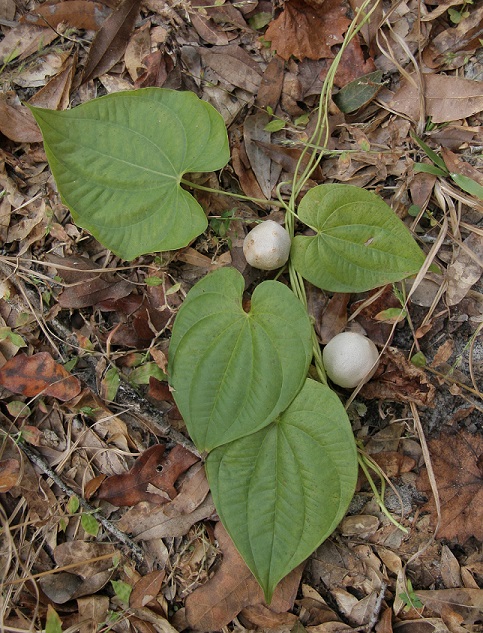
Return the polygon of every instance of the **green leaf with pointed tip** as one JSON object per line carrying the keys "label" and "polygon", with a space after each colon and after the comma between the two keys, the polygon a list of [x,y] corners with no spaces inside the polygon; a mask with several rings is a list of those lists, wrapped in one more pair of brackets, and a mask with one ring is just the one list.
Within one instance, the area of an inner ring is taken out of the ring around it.
{"label": "green leaf with pointed tip", "polygon": [[303,385],[312,355],[310,321],[302,304],[286,286],[276,281],[266,281],[257,286],[252,296],[249,311],[245,311],[241,301],[245,284],[242,276],[235,268],[223,268],[206,276],[190,290],[176,318],[170,344],[168,373],[174,397],[192,439],[200,451],[208,451],[220,445],[254,432],[267,425],[288,406]]}
{"label": "green leaf with pointed tip", "polygon": [[193,93],[157,88],[147,88],[133,91],[116,93],[93,100],[68,111],[56,111],[31,107],[32,112],[42,131],[46,154],[60,193],[78,225],[88,230],[105,246],[128,261],[144,253],[182,248],[205,230],[207,223],[205,213],[193,197],[179,185],[184,173],[218,170],[229,161],[228,139],[223,118],[211,105],[202,101]]}
{"label": "green leaf with pointed tip", "polygon": [[293,241],[291,255],[293,266],[305,279],[322,289],[335,292],[360,292],[401,280],[410,275],[418,272],[425,259],[424,253],[420,250],[408,229],[383,200],[373,193],[351,185],[329,184],[314,187],[303,198],[298,209],[299,218],[317,233],[312,236],[296,236]]}
{"label": "green leaf with pointed tip", "polygon": [[452,179],[461,189],[479,199],[479,200],[483,200],[483,186],[471,178],[470,177],[455,173],[451,173],[450,175]]}
{"label": "green leaf with pointed tip", "polygon": [[274,588],[281,579],[306,558],[330,535],[344,515],[353,495],[357,476],[357,452],[348,417],[337,395],[326,386],[307,378],[301,391],[286,410],[272,424],[253,434],[216,449],[207,456],[206,469],[217,512],[240,553],[265,592],[266,601],[270,601]]}

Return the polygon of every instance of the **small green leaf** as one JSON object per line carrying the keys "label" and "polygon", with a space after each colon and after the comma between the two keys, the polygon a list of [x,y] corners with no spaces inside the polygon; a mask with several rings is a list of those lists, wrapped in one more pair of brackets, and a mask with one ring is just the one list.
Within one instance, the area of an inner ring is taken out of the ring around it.
{"label": "small green leaf", "polygon": [[304,278],[321,289],[336,292],[361,292],[400,280],[419,271],[425,257],[404,224],[384,201],[373,193],[351,185],[329,184],[315,187],[306,194],[299,205],[298,214],[301,220],[316,231],[315,236],[296,236],[293,241],[291,256],[294,267]]}
{"label": "small green leaf", "polygon": [[68,502],[66,508],[67,513],[71,514],[75,514],[78,510],[80,506],[80,504],[79,500],[77,496],[74,495],[70,497]]}
{"label": "small green leaf", "polygon": [[115,400],[120,383],[120,378],[118,370],[116,367],[110,367],[105,373],[102,382],[104,392],[104,396],[107,400],[111,402]]}
{"label": "small green leaf", "polygon": [[285,128],[286,124],[286,122],[282,120],[278,119],[276,119],[271,121],[266,125],[264,126],[264,130],[268,132],[276,132],[281,130]]}
{"label": "small green leaf", "polygon": [[388,308],[377,313],[373,318],[377,321],[382,321],[386,323],[393,323],[391,324],[402,322],[407,316],[407,312],[405,309],[397,308]]}
{"label": "small green leaf", "polygon": [[415,134],[412,131],[410,134],[413,139],[421,148],[435,165],[439,167],[447,176],[448,170],[442,158],[423,141]]}
{"label": "small green leaf", "polygon": [[434,165],[432,165],[425,163],[415,163],[413,166],[414,173],[426,173],[441,177],[447,176],[447,172]]}
{"label": "small green leaf", "polygon": [[155,276],[150,276],[152,277],[146,277],[145,280],[146,285],[151,286],[158,286],[163,284],[163,279],[159,277]]}
{"label": "small green leaf", "polygon": [[218,448],[209,454],[206,462],[207,474],[218,514],[240,553],[264,590],[267,603],[271,598],[274,588],[281,579],[306,558],[331,534],[344,515],[353,495],[357,476],[357,451],[348,417],[337,395],[326,386],[307,378],[301,391],[286,410],[272,424],[255,433]]}
{"label": "small green leaf", "polygon": [[151,376],[162,382],[167,379],[167,376],[155,362],[147,362],[133,370],[129,376],[129,380],[132,384],[139,385],[144,385],[149,384]]}
{"label": "small green leaf", "polygon": [[303,385],[312,355],[310,321],[302,304],[286,286],[276,281],[266,281],[257,286],[252,296],[250,310],[246,313],[242,304],[244,281],[242,276],[235,268],[222,268],[206,276],[190,290],[175,320],[169,351],[169,377],[174,390],[173,395],[193,440],[199,450],[204,451],[256,431],[267,425],[288,406]]}
{"label": "small green leaf", "polygon": [[114,591],[116,595],[120,600],[126,604],[129,604],[129,601],[132,590],[132,586],[125,582],[121,581],[111,580],[111,583],[113,587]]}
{"label": "small green leaf", "polygon": [[9,340],[12,344],[18,348],[26,347],[27,345],[21,336],[15,333],[8,327],[0,327],[0,341],[5,340]]}
{"label": "small green leaf", "polygon": [[205,230],[207,223],[205,213],[193,197],[179,185],[184,173],[220,170],[229,160],[228,138],[223,118],[210,104],[202,101],[193,93],[157,88],[144,89],[115,93],[85,103],[71,110],[59,111],[30,107],[43,135],[46,154],[61,196],[78,224],[89,231],[105,246],[128,261],[144,253],[182,248]]}
{"label": "small green leaf", "polygon": [[461,189],[479,199],[479,200],[483,200],[483,186],[471,178],[460,174],[452,173],[450,175],[452,179]]}
{"label": "small green leaf", "polygon": [[411,363],[417,367],[425,367],[427,363],[426,356],[422,353],[424,352],[419,351],[411,357]]}
{"label": "small green leaf", "polygon": [[347,113],[353,112],[370,102],[377,94],[381,89],[383,85],[382,81],[383,71],[375,71],[356,79],[345,85],[338,93],[332,97],[337,106],[342,112]]}
{"label": "small green leaf", "polygon": [[81,516],[81,524],[85,532],[93,536],[97,536],[99,529],[99,524],[95,517],[92,514],[84,513]]}
{"label": "small green leaf", "polygon": [[46,620],[45,633],[62,633],[62,622],[59,616],[53,607],[49,604],[47,608],[47,615]]}
{"label": "small green leaf", "polygon": [[21,401],[14,400],[7,403],[6,407],[10,415],[15,418],[25,418],[31,415],[31,411],[30,407]]}

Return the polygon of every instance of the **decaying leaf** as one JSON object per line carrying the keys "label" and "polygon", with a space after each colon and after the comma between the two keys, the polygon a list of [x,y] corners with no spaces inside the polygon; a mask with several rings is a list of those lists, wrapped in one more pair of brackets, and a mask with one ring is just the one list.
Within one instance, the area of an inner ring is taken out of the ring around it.
{"label": "decaying leaf", "polygon": [[136,583],[130,596],[129,604],[131,608],[141,608],[145,606],[156,598],[160,591],[165,574],[165,570],[156,570],[141,577],[137,583]]}
{"label": "decaying leaf", "polygon": [[447,269],[447,284],[446,297],[448,305],[452,306],[458,304],[467,294],[470,290],[479,280],[483,271],[483,267],[479,262],[483,262],[483,237],[477,233],[471,233],[464,241],[462,245],[458,250],[456,256]]}
{"label": "decaying leaf", "polygon": [[24,143],[37,143],[42,141],[42,134],[29,109],[25,106],[21,104],[14,94],[2,93],[0,96],[0,131],[8,138],[16,142]]}
{"label": "decaying leaf", "polygon": [[110,13],[109,8],[104,4],[87,0],[69,0],[58,2],[47,2],[36,7],[32,12],[21,17],[20,22],[36,25],[57,30],[58,25],[63,24],[80,29],[92,30],[97,31]]}
{"label": "decaying leaf", "polygon": [[0,494],[5,493],[18,484],[21,476],[20,471],[20,464],[18,460],[14,459],[5,459],[0,462]]}
{"label": "decaying leaf", "polygon": [[270,24],[264,36],[265,40],[271,42],[271,47],[280,57],[287,60],[292,56],[300,60],[307,58],[316,60],[324,58],[334,58],[332,47],[343,42],[343,34],[351,21],[346,16],[346,7],[338,0],[325,0],[322,9],[309,4],[304,0],[288,0],[285,4],[282,13],[274,20]]}
{"label": "decaying leaf", "polygon": [[209,517],[215,512],[214,504],[209,493],[209,488],[205,473],[203,464],[198,463],[190,469],[183,480],[178,494],[173,501],[157,506],[143,502],[128,510],[119,521],[118,525],[120,529],[133,535],[137,540],[141,539],[146,541],[168,537],[181,536],[187,533],[193,524]]}
{"label": "decaying leaf", "polygon": [[[131,506],[143,501],[157,504],[166,503],[177,495],[174,485],[180,474],[184,472],[199,459],[180,445],[176,445],[170,452],[167,457],[164,457],[165,445],[157,444],[143,452],[128,473],[108,477],[101,483],[97,495],[99,499],[104,499],[117,506]],[[157,492],[162,491],[164,495]]]}
{"label": "decaying leaf", "polygon": [[84,83],[101,75],[108,71],[121,57],[125,50],[139,13],[140,0],[123,0],[119,5],[103,23],[91,45],[85,67],[82,79]]}
{"label": "decaying leaf", "polygon": [[69,285],[65,288],[58,298],[59,305],[65,308],[79,308],[97,305],[103,301],[120,299],[132,293],[132,284],[118,277],[114,273],[98,272],[98,268],[95,263],[83,257],[59,257],[50,253],[48,260],[53,264],[59,265],[58,272],[59,276]]}
{"label": "decaying leaf", "polygon": [[434,400],[435,388],[428,380],[424,371],[416,367],[409,362],[398,348],[388,347],[383,355],[376,375],[370,382],[364,385],[360,392],[363,397],[369,399],[377,399],[401,402],[414,402],[421,406],[430,406]]}
{"label": "decaying leaf", "polygon": [[40,352],[31,356],[20,354],[10,359],[0,370],[0,384],[15,393],[31,397],[39,395],[51,396],[62,401],[69,401],[81,392],[81,383],[77,378],[64,369],[62,365],[56,363],[48,352]]}
{"label": "decaying leaf", "polygon": [[[246,606],[264,604],[263,591],[240,556],[220,521],[215,527],[215,535],[223,552],[223,560],[221,566],[215,576],[204,585],[190,594],[186,600],[186,616],[190,627],[200,631],[217,631],[230,622]],[[303,564],[294,570],[277,586],[269,608],[276,613],[283,613],[291,609],[293,605],[303,569]]]}
{"label": "decaying leaf", "polygon": [[[471,434],[461,429],[454,435],[442,434],[439,438],[429,441],[429,449],[441,504],[441,524],[437,534],[438,538],[456,539],[463,544],[469,537],[473,536],[481,541],[483,537],[483,472],[482,468],[483,458],[483,438],[478,434]],[[435,506],[426,470],[424,468],[417,482],[418,488],[427,494],[430,499],[422,509],[430,513],[432,525],[435,525],[437,519]]]}
{"label": "decaying leaf", "polygon": [[[455,121],[468,117],[483,110],[483,89],[482,82],[465,79],[453,76],[432,74],[423,74],[424,86],[426,115],[431,117],[433,123],[441,123]],[[419,118],[421,102],[418,89],[414,81],[404,80],[401,87],[396,93],[388,105],[392,109],[409,117],[416,122]]]}

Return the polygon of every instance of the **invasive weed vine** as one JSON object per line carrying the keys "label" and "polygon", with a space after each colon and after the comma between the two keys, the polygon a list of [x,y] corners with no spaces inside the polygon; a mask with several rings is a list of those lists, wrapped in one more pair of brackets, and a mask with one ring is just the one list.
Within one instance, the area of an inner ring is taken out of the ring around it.
{"label": "invasive weed vine", "polygon": [[[375,8],[364,14],[370,0],[366,1],[356,16],[331,67],[320,96],[315,130],[304,149],[293,177],[288,202],[278,190],[278,200],[268,203],[285,209],[285,224],[292,242],[288,270],[291,289],[279,281],[264,281],[253,291],[249,310],[243,305],[244,279],[235,268],[223,268],[205,277],[190,290],[175,320],[170,346],[168,373],[174,396],[195,445],[206,454],[206,470],[219,516],[270,601],[277,583],[309,555],[332,532],[345,513],[354,491],[357,472],[357,449],[346,412],[337,395],[328,386],[319,344],[307,312],[305,281],[332,292],[360,292],[400,280],[419,271],[425,258],[408,230],[381,198],[370,192],[348,185],[328,184],[314,187],[298,202],[305,185],[322,157],[329,136],[328,113],[335,73],[344,50]],[[203,209],[183,186],[210,191],[183,178],[186,173],[223,169],[230,157],[225,122],[215,109],[191,93],[149,88],[105,96],[64,112],[31,108],[42,130],[46,153],[61,195],[76,222],[124,259],[133,259],[140,254],[182,248],[206,229],[208,223]],[[314,230],[314,235],[296,235],[296,218]],[[307,377],[310,365],[314,365],[317,381]],[[240,199],[246,196],[224,192]]]}

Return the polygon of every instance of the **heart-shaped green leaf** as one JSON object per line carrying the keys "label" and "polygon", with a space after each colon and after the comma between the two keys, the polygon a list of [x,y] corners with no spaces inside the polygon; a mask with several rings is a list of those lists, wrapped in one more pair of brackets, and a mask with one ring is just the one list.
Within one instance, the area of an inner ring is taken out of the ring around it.
{"label": "heart-shaped green leaf", "polygon": [[210,171],[222,168],[229,160],[228,140],[223,118],[211,105],[198,99],[194,93],[155,88],[148,88],[133,91],[116,93],[93,100],[68,111],[56,111],[31,107],[34,116],[42,131],[46,154],[60,193],[77,224],[89,230],[101,243],[126,260],[132,259],[143,253],[176,249],[184,246],[205,230],[207,223],[204,211],[191,195],[180,186],[181,177],[188,172]]}
{"label": "heart-shaped green leaf", "polygon": [[256,288],[251,299],[250,311],[245,311],[241,301],[245,284],[242,276],[235,268],[223,268],[208,275],[196,284],[188,294],[175,320],[169,351],[169,375],[174,397],[192,439],[200,451],[208,451],[220,445],[254,432],[267,425],[288,406],[303,385],[312,355],[310,321],[302,304],[286,286],[277,281],[265,281]]}
{"label": "heart-shaped green leaf", "polygon": [[334,529],[342,518],[353,495],[357,474],[357,452],[349,421],[342,405],[335,393],[320,383],[307,379],[300,393],[276,421],[256,433],[215,449],[208,455],[206,469],[217,512],[240,553],[265,592],[266,600],[270,601],[275,585],[289,572],[311,554]]}
{"label": "heart-shaped green leaf", "polygon": [[293,241],[291,256],[294,267],[308,281],[325,290],[336,292],[360,292],[394,282],[418,272],[425,258],[406,226],[383,200],[373,193],[351,185],[329,184],[315,187],[306,194],[299,205],[298,214],[301,220],[316,231],[315,236],[296,236]]}

